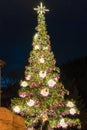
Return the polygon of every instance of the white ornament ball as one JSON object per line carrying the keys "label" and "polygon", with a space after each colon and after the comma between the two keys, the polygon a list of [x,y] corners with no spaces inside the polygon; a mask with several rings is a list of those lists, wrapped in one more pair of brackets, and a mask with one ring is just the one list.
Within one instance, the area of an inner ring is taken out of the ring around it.
{"label": "white ornament ball", "polygon": [[60,122],[60,126],[63,128],[67,128],[68,125],[67,124],[64,119],[61,119]]}
{"label": "white ornament ball", "polygon": [[39,75],[42,79],[46,77],[46,71],[41,71],[40,70]]}
{"label": "white ornament ball", "polygon": [[73,103],[74,102],[68,101],[66,105],[66,106],[71,108],[75,106]]}
{"label": "white ornament ball", "polygon": [[27,87],[28,85],[29,84],[25,81],[22,81],[21,86],[23,87]]}
{"label": "white ornament ball", "polygon": [[26,80],[30,80],[31,76],[29,75],[28,74],[25,78]]}
{"label": "white ornament ball", "polygon": [[40,93],[41,95],[47,97],[49,94],[49,89],[47,88],[43,89],[40,91]]}
{"label": "white ornament ball", "polygon": [[16,113],[20,113],[20,107],[19,106],[15,106],[13,109],[14,112]]}
{"label": "white ornament ball", "polygon": [[38,36],[38,35],[37,32],[34,36],[35,40]]}
{"label": "white ornament ball", "polygon": [[76,114],[76,110],[73,108],[71,108],[69,112],[70,112],[71,116],[72,115]]}
{"label": "white ornament ball", "polygon": [[47,84],[48,84],[49,87],[52,88],[55,86],[56,82],[52,79],[50,79]]}
{"label": "white ornament ball", "polygon": [[27,104],[30,108],[31,107],[35,105],[35,101],[31,99],[28,101],[27,100]]}
{"label": "white ornament ball", "polygon": [[37,50],[39,49],[39,45],[35,45],[34,49],[35,47],[35,50]]}
{"label": "white ornament ball", "polygon": [[41,58],[39,59],[40,63],[44,63],[45,62],[44,58]]}

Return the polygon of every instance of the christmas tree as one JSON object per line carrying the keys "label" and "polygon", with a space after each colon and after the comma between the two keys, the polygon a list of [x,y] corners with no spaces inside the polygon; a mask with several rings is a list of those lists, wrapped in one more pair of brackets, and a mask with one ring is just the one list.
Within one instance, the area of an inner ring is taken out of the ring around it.
{"label": "christmas tree", "polygon": [[79,113],[80,113],[77,107],[76,106],[76,102],[72,99],[68,100],[65,95],[69,95],[69,91],[65,89],[60,79],[60,71],[59,67],[56,66],[56,61],[54,57],[54,55],[51,49],[51,45],[50,38],[47,32],[46,28],[45,13],[50,10],[45,8],[41,2],[40,6],[36,6],[38,7],[33,9],[36,10],[38,15],[37,20],[38,20],[38,24],[36,28],[36,32],[33,38],[32,46],[33,48],[31,52],[28,60],[28,64],[25,68],[25,73],[24,78],[25,79],[20,81],[20,86],[21,86],[18,92],[19,96],[18,98],[13,98],[11,102],[11,109],[16,113],[21,115],[25,120],[26,125],[27,127],[33,124],[38,124],[38,122],[42,124],[44,124],[47,120],[49,123],[49,127],[52,128],[66,128],[80,125],[80,121],[78,117]]}

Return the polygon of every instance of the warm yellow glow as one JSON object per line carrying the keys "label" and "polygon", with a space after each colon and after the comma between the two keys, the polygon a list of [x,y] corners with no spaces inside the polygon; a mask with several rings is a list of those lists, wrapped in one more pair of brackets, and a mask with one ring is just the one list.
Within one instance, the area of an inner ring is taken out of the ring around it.
{"label": "warm yellow glow", "polygon": [[36,6],[38,7],[33,9],[36,10],[38,14],[44,14],[50,10],[45,8],[47,7],[43,6],[43,3],[41,1],[40,6]]}

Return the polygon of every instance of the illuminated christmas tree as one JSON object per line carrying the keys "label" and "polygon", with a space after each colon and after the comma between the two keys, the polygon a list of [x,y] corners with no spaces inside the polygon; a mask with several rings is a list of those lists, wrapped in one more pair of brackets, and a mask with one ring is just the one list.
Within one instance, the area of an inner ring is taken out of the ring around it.
{"label": "illuminated christmas tree", "polygon": [[50,38],[48,34],[46,29],[45,13],[49,11],[49,10],[45,8],[41,2],[39,7],[38,5],[36,9],[35,7],[34,10],[36,10],[38,15],[37,20],[38,20],[38,24],[36,28],[35,28],[37,32],[35,34],[33,38],[33,42],[32,44],[33,48],[31,52],[28,60],[28,64],[25,68],[25,75],[24,80],[21,80],[20,82],[20,86],[21,86],[18,92],[19,96],[18,98],[13,98],[11,103],[11,107],[14,112],[21,115],[25,120],[26,125],[27,127],[33,124],[38,124],[38,122],[42,124],[44,124],[47,120],[50,128],[66,128],[80,125],[79,114],[80,113],[78,109],[74,100],[73,99],[69,100],[66,97],[65,99],[65,95],[69,95],[69,93],[64,87],[60,79],[60,71],[59,67],[56,66],[56,61],[54,57],[54,55],[51,49],[51,45]]}

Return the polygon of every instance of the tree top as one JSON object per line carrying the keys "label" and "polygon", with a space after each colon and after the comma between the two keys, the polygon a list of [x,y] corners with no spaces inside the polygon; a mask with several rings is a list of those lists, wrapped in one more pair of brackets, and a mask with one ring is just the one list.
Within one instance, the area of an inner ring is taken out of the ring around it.
{"label": "tree top", "polygon": [[36,6],[38,7],[33,9],[36,11],[37,11],[38,14],[44,14],[50,10],[45,8],[47,7],[43,6],[43,3],[41,1],[40,5]]}

